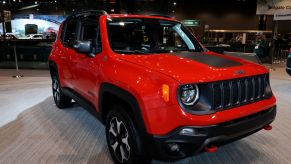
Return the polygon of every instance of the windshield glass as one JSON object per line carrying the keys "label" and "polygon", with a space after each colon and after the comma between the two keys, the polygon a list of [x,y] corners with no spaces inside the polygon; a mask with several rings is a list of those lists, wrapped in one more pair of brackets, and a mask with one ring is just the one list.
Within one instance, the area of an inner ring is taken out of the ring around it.
{"label": "windshield glass", "polygon": [[107,23],[108,29],[108,33],[110,44],[112,50],[118,53],[135,53],[139,54],[158,53],[162,53],[182,51],[192,51],[199,52],[203,50],[199,43],[197,41],[183,25],[178,22],[155,19],[126,18],[118,18],[114,19],[108,19]]}

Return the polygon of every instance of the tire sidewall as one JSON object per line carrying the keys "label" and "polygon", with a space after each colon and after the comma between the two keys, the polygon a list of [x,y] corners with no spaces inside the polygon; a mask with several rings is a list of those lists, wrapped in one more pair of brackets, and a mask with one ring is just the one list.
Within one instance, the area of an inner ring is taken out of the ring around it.
{"label": "tire sidewall", "polygon": [[[53,75],[52,78],[52,91],[54,95],[53,84],[54,86],[54,81],[57,81],[60,92],[61,95],[61,92],[60,83],[57,75]],[[56,100],[56,99],[53,95],[53,97],[54,101],[57,106],[59,107],[60,105],[60,97],[58,102],[58,100]],[[61,96],[60,94],[59,96]]]}
{"label": "tire sidewall", "polygon": [[129,138],[128,143],[129,141],[130,149],[130,153],[129,160],[123,163],[132,164],[134,164],[137,159],[139,150],[138,149],[138,144],[140,144],[138,139],[138,135],[136,130],[135,129],[133,122],[128,115],[124,110],[124,107],[118,105],[113,107],[112,108],[109,112],[106,118],[106,128],[105,126],[106,133],[107,145],[112,158],[114,162],[115,163],[119,164],[122,162],[119,162],[116,158],[113,150],[110,145],[109,137],[109,133],[110,123],[111,119],[115,117],[119,120],[123,122],[126,127],[127,131],[128,129]]}

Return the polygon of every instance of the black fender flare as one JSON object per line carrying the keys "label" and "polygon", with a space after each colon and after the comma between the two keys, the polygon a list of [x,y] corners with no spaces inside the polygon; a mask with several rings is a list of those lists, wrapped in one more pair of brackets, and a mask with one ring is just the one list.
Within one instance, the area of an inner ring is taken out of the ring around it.
{"label": "black fender flare", "polygon": [[53,74],[53,70],[55,70],[58,75],[58,67],[56,63],[54,61],[50,60],[48,61],[49,65],[48,63],[49,67],[51,77]]}
{"label": "black fender flare", "polygon": [[140,107],[137,100],[136,99],[131,93],[115,85],[108,83],[105,83],[101,84],[99,92],[99,99],[98,101],[99,113],[101,117],[101,120],[103,124],[106,122],[106,115],[104,118],[104,113],[106,109],[102,109],[103,97],[104,93],[107,92],[116,96],[122,100],[126,102],[130,105],[134,119],[134,120],[137,125],[137,129],[141,138],[142,142],[144,142],[146,149],[148,149],[148,146],[151,145],[152,141],[152,137],[147,131]]}

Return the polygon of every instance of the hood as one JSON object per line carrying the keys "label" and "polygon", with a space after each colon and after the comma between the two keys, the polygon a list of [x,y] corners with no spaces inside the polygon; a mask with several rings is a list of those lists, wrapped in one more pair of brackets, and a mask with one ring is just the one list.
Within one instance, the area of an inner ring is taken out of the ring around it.
{"label": "hood", "polygon": [[133,55],[118,55],[120,59],[129,62],[134,63],[161,73],[166,75],[175,79],[181,83],[185,84],[190,83],[199,83],[232,79],[261,74],[267,73],[268,71],[265,67],[245,60],[228,56],[217,54],[213,52],[180,52],[178,53],[159,54]]}

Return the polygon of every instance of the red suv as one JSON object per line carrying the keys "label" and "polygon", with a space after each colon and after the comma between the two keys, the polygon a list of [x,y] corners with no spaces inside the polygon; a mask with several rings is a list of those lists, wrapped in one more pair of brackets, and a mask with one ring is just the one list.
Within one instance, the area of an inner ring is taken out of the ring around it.
{"label": "red suv", "polygon": [[73,99],[100,119],[105,124],[108,148],[115,163],[149,163],[152,158],[169,161],[184,158],[190,155],[203,151],[211,152],[216,150],[219,145],[241,138],[263,129],[271,129],[270,123],[275,119],[276,111],[276,100],[271,90],[268,70],[263,66],[244,60],[219,54],[206,50],[189,30],[178,21],[171,18],[161,16],[131,15],[109,15],[101,11],[88,11],[78,13],[68,17],[61,25],[59,34],[49,57],[49,64],[52,80],[52,90],[55,103],[60,108],[68,107]]}

